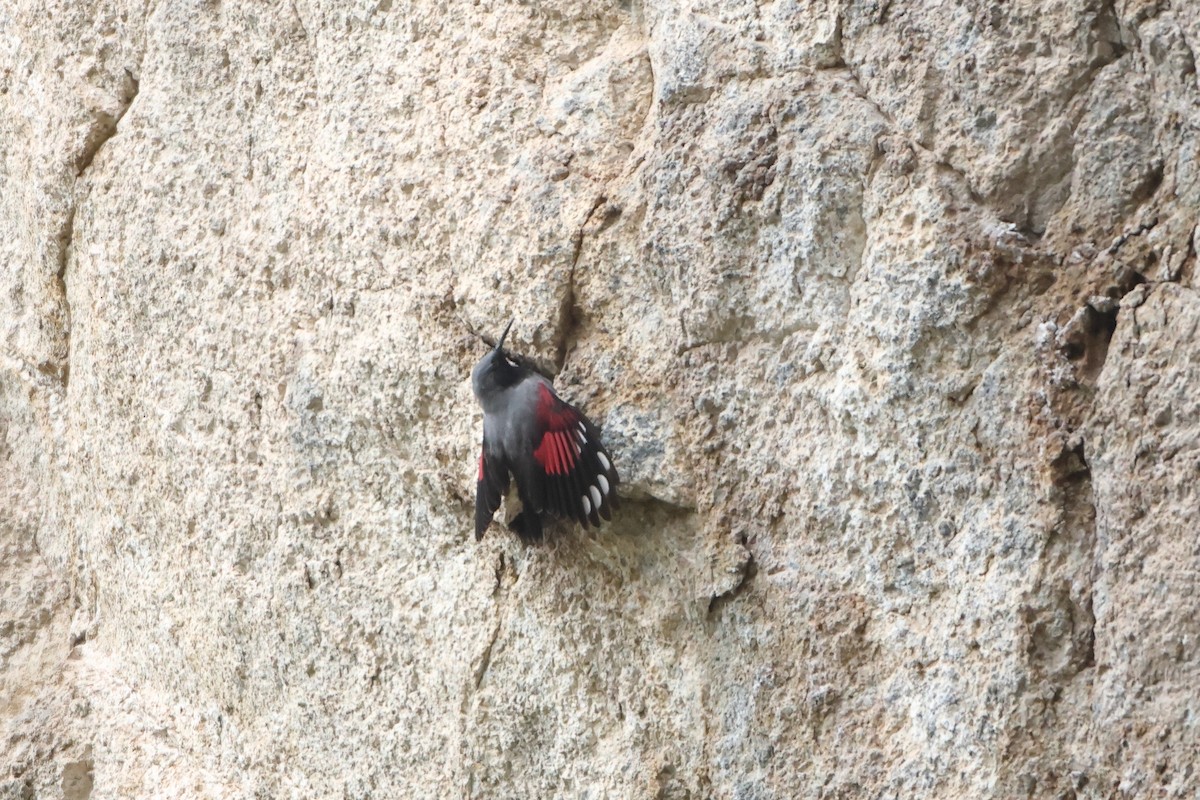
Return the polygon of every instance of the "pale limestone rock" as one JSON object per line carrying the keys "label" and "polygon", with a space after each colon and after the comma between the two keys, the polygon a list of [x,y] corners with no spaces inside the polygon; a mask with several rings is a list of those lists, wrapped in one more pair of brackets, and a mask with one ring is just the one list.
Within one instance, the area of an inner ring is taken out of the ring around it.
{"label": "pale limestone rock", "polygon": [[1195,678],[1200,662],[1194,645],[1200,636],[1200,621],[1193,605],[1200,573],[1198,474],[1200,470],[1200,410],[1195,389],[1200,382],[1200,350],[1196,345],[1200,324],[1200,297],[1191,289],[1167,283],[1155,288],[1141,305],[1122,314],[1099,386],[1095,415],[1088,429],[1088,462],[1093,476],[1096,506],[1095,657],[1098,668],[1093,707],[1098,725],[1079,755],[1105,759],[1120,790],[1134,797],[1162,791],[1167,796],[1186,796],[1195,784],[1185,769],[1197,747]]}
{"label": "pale limestone rock", "polygon": [[[1187,796],[1200,765],[1195,716],[1198,395],[1195,283],[1200,176],[1199,9],[1142,2],[1017,2],[952,8],[920,2],[504,4],[294,3],[12,3],[0,10],[0,624],[0,797],[618,797],[697,798]],[[479,421],[467,376],[483,345],[512,316],[512,344],[555,374],[558,388],[600,422],[623,475],[625,502],[615,522],[592,536],[562,525],[546,548],[526,548],[497,528],[478,545],[470,535]]]}

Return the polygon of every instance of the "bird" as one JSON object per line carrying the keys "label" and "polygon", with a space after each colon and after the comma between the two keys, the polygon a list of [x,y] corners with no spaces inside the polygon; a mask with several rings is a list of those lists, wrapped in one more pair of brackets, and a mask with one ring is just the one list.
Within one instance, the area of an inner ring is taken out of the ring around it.
{"label": "bird", "polygon": [[610,521],[617,504],[618,473],[596,426],[579,409],[559,398],[551,381],[502,348],[515,320],[510,320],[493,349],[476,364],[471,375],[473,392],[483,410],[483,438],[477,473],[475,539],[481,540],[514,477],[522,510],[508,525],[525,544],[542,542],[545,514],[599,528],[602,519]]}

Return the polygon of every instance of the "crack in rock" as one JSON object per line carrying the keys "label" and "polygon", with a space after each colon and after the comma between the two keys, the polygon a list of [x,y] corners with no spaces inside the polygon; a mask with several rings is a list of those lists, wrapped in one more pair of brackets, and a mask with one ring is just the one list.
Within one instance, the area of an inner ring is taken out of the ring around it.
{"label": "crack in rock", "polygon": [[125,70],[126,78],[120,101],[120,106],[115,115],[103,111],[97,112],[94,122],[86,134],[84,144],[74,162],[76,178],[81,177],[92,164],[96,156],[106,143],[116,134],[118,124],[128,111],[139,91],[140,84],[130,71]]}
{"label": "crack in rock", "polygon": [[[573,252],[567,279],[567,286],[560,305],[555,346],[555,366],[557,372],[561,372],[564,367],[568,349],[568,341],[578,322],[578,313],[575,290],[575,274],[585,238],[586,228],[598,210],[606,205],[607,197],[601,193],[594,201],[572,238]],[[611,224],[610,219],[620,215],[619,209],[613,209],[615,213],[606,213],[604,226]]]}
{"label": "crack in rock", "polygon": [[753,553],[748,547],[746,537],[741,535],[737,543],[738,550],[737,561],[724,570],[732,580],[723,587],[718,587],[718,591],[711,596],[707,608],[707,614],[710,621],[726,605],[744,592],[758,572],[758,566]]}
{"label": "crack in rock", "polygon": [[[80,197],[74,196],[67,210],[62,224],[56,237],[56,268],[54,282],[60,296],[62,315],[61,325],[65,342],[62,364],[45,363],[39,366],[40,370],[57,378],[65,389],[69,385],[71,354],[72,322],[72,311],[67,289],[67,273],[73,246],[76,214],[81,201]],[[83,145],[73,162],[76,186],[105,144],[116,135],[118,124],[128,111],[139,91],[140,83],[127,68],[119,107],[115,115],[102,111],[97,112],[85,135]]]}

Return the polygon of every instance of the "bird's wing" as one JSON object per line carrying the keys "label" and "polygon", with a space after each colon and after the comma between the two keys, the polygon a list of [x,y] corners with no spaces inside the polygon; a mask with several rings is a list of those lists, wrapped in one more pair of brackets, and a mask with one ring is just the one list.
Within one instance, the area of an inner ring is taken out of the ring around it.
{"label": "bird's wing", "polygon": [[619,479],[610,455],[604,448],[597,428],[577,409],[559,398],[546,382],[538,386],[535,435],[532,444],[533,450],[532,479],[538,483],[542,509],[563,517],[599,527],[601,518],[609,520],[617,502],[616,491]]}
{"label": "bird's wing", "polygon": [[507,466],[500,457],[490,452],[485,439],[480,453],[478,465],[475,524],[475,538],[479,541],[491,522],[504,494],[508,491],[510,476]]}

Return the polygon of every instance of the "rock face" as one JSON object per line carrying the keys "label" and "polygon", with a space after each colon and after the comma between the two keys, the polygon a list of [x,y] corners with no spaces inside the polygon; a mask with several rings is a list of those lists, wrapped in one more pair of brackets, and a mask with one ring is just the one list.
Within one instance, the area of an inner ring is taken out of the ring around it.
{"label": "rock face", "polygon": [[[1144,0],[930,4],[915,0],[465,3],[8,0],[0,19],[0,798],[274,797],[1075,798],[1193,797],[1200,767],[1200,310],[1196,264],[1200,199],[1200,6]],[[560,391],[602,424],[628,494],[616,521],[596,535],[563,526],[547,547],[527,548],[495,527],[480,545],[471,537],[479,416],[467,379],[482,343],[514,316],[513,344],[555,374]]]}

